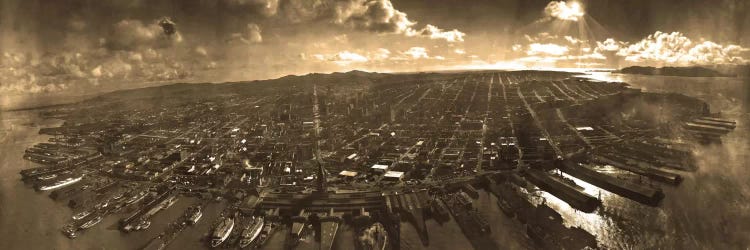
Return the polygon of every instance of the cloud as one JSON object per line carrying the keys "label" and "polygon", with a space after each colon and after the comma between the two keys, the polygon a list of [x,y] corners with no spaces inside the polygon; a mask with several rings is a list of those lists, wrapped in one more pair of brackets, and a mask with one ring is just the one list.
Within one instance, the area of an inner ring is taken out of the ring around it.
{"label": "cloud", "polygon": [[170,30],[168,25],[164,26],[158,19],[149,24],[144,24],[141,20],[125,19],[116,23],[106,39],[106,44],[109,49],[118,50],[131,50],[144,47],[154,47],[161,48],[173,46],[175,44],[182,42],[182,36],[177,30]]}
{"label": "cloud", "polygon": [[362,63],[370,60],[366,57],[358,53],[347,51],[343,51],[330,55],[316,54],[312,56],[320,61],[329,61],[341,66],[347,66],[354,63]]}
{"label": "cloud", "polygon": [[579,39],[577,39],[570,36],[564,36],[564,39],[570,43],[573,44],[577,44],[581,42],[583,42]]}
{"label": "cloud", "polygon": [[550,17],[562,20],[569,21],[577,21],[584,16],[584,11],[581,5],[577,2],[573,2],[569,3],[564,1],[551,1],[544,9],[545,14]]}
{"label": "cloud", "polygon": [[252,43],[258,43],[262,42],[262,39],[260,26],[254,23],[251,23],[247,25],[248,33],[248,40]]}
{"label": "cloud", "polygon": [[463,49],[456,49],[455,48],[454,53],[461,55],[465,54],[467,52]]}
{"label": "cloud", "polygon": [[296,23],[320,19],[327,20],[335,24],[350,26],[357,30],[378,33],[400,34],[410,37],[425,37],[431,39],[444,40],[448,42],[463,42],[466,34],[456,29],[446,30],[427,23],[423,28],[416,28],[416,22],[409,19],[406,13],[396,9],[390,0],[287,0],[281,2],[280,9],[286,19]]}
{"label": "cloud", "polygon": [[[328,62],[333,63],[339,66],[350,66],[355,64],[360,67],[373,68],[371,67],[387,68],[396,64],[408,64],[423,63],[427,60],[442,61],[448,58],[439,55],[435,56],[431,56],[426,48],[422,47],[410,47],[408,49],[394,53],[387,49],[383,48],[377,48],[370,52],[354,51],[345,50],[330,54],[326,54],[320,53],[312,55],[312,58],[320,62]],[[308,60],[307,54],[303,53],[298,56],[303,60]]]}
{"label": "cloud", "polygon": [[276,15],[278,11],[279,5],[279,0],[221,0],[224,2],[230,7],[235,8],[242,8],[251,11],[252,14],[259,14],[268,17]]}
{"label": "cloud", "polygon": [[[665,33],[665,32],[658,31],[637,42],[628,46],[625,42],[620,42],[621,46],[616,54],[625,58],[625,60],[634,63],[644,63],[664,65],[685,65],[708,64],[735,64],[746,63],[749,61],[745,58],[749,49],[736,45],[723,45],[710,41],[695,42],[680,32]],[[610,49],[616,48],[613,45]]]}
{"label": "cloud", "polygon": [[[455,29],[450,31],[446,31],[438,28],[435,26],[428,24],[421,30],[419,32],[420,35],[426,36],[432,39],[442,39],[448,42],[461,42],[465,40],[463,38],[466,34]],[[410,33],[406,35],[411,35]]]}
{"label": "cloud", "polygon": [[385,60],[389,58],[391,54],[390,50],[383,48],[378,48],[375,52],[370,55],[370,58],[377,61],[380,60]]}
{"label": "cloud", "polygon": [[240,41],[241,43],[248,44],[259,43],[263,41],[263,39],[261,34],[261,30],[260,26],[254,23],[249,23],[246,27],[246,31],[243,33],[232,33],[227,41],[229,43],[236,41]]}
{"label": "cloud", "polygon": [[422,47],[412,47],[407,50],[401,53],[408,56],[412,59],[427,59],[431,57],[427,54],[427,52],[426,48]]}
{"label": "cloud", "polygon": [[197,46],[194,51],[197,54],[204,57],[208,56],[208,53],[205,47],[201,46]]}
{"label": "cloud", "polygon": [[551,55],[558,56],[566,54],[569,50],[568,47],[556,44],[550,43],[545,44],[535,43],[531,43],[526,53],[526,54],[530,56],[543,55]]}
{"label": "cloud", "polygon": [[619,51],[622,47],[627,45],[627,43],[617,41],[611,38],[609,38],[604,41],[597,41],[596,44],[596,50],[601,51]]}

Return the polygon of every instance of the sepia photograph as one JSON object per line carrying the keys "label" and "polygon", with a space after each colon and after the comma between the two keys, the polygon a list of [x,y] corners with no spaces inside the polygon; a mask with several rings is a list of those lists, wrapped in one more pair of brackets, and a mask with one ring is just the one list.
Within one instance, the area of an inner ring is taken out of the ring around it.
{"label": "sepia photograph", "polygon": [[695,249],[750,250],[750,0],[0,0],[0,250],[156,249],[445,250],[585,250]]}

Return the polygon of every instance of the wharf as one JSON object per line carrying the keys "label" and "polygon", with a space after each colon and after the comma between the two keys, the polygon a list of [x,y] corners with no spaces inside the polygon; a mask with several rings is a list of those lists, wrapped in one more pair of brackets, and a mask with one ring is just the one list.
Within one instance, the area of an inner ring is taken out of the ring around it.
{"label": "wharf", "polygon": [[627,163],[627,160],[612,154],[600,153],[602,154],[596,154],[592,156],[592,160],[596,162],[610,165],[615,167],[621,169],[650,178],[657,181],[677,186],[681,183],[682,179],[681,175],[660,170],[654,168],[637,166]]}

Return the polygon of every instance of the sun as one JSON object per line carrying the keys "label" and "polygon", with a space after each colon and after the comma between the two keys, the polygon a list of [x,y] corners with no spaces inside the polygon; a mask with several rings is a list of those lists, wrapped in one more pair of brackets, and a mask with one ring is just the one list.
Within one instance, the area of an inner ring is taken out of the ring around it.
{"label": "sun", "polygon": [[548,15],[561,20],[572,21],[577,21],[585,15],[584,9],[579,2],[552,1],[546,6],[545,11]]}

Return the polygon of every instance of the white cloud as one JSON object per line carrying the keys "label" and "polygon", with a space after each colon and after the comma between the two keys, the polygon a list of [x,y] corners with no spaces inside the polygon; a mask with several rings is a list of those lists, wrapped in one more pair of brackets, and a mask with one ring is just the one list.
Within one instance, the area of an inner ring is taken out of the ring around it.
{"label": "white cloud", "polygon": [[531,43],[525,54],[532,56],[541,55],[551,55],[558,56],[566,54],[570,50],[566,46],[562,46],[557,44],[549,43],[545,44],[535,43]]}
{"label": "white cloud", "polygon": [[194,51],[195,51],[195,53],[201,56],[208,56],[208,53],[205,47],[201,46],[197,46]]}
{"label": "white cloud", "polygon": [[455,48],[454,53],[461,55],[465,54],[467,52],[463,49],[456,49]]}
{"label": "white cloud", "polygon": [[412,58],[413,59],[428,59],[429,55],[427,54],[427,50],[423,47],[412,47],[407,50],[401,53],[408,56]]}
{"label": "white cloud", "polygon": [[611,38],[609,38],[604,41],[597,41],[596,43],[597,45],[596,50],[599,51],[619,51],[622,46],[626,46],[627,44],[623,42],[618,42]]}
{"label": "white cloud", "polygon": [[626,46],[621,46],[617,52],[617,56],[623,56],[626,61],[637,63],[644,63],[666,65],[683,65],[706,64],[736,64],[749,62],[743,57],[747,56],[748,49],[737,45],[723,45],[710,41],[695,42],[680,32],[667,33],[658,31],[642,40],[630,45],[623,43]]}
{"label": "white cloud", "polygon": [[455,29],[451,30],[445,30],[430,24],[426,24],[422,29],[415,28],[416,22],[409,19],[406,13],[396,9],[390,0],[340,0],[336,1],[328,0],[310,1],[305,4],[293,2],[290,4],[286,5],[289,13],[296,13],[293,18],[297,18],[301,15],[310,17],[311,16],[321,16],[325,17],[325,13],[334,13],[333,18],[333,23],[343,24],[347,24],[357,29],[371,32],[400,34],[412,37],[418,36],[425,37],[432,39],[440,39],[449,42],[462,42],[465,35],[466,34]]}
{"label": "white cloud", "polygon": [[260,26],[254,23],[251,23],[247,25],[248,33],[248,38],[249,42],[254,43],[258,43],[262,42],[262,39]]}
{"label": "white cloud", "polygon": [[370,55],[371,60],[379,61],[380,60],[385,60],[389,58],[391,53],[390,50],[384,48],[380,48],[378,49]]}
{"label": "white cloud", "polygon": [[[417,34],[428,37],[432,39],[442,39],[448,42],[463,42],[464,40],[465,33],[459,31],[455,29],[453,30],[447,31],[440,29],[433,25],[428,24],[421,30]],[[407,35],[412,36],[416,35],[408,31]]]}
{"label": "white cloud", "polygon": [[358,53],[347,51],[346,50],[331,55],[315,54],[312,56],[316,59],[320,61],[329,61],[341,66],[346,66],[355,63],[361,63],[369,61],[368,58]]}
{"label": "white cloud", "polygon": [[570,43],[573,44],[579,44],[577,43],[581,42],[581,40],[574,38],[570,36],[564,36],[564,39]]}

